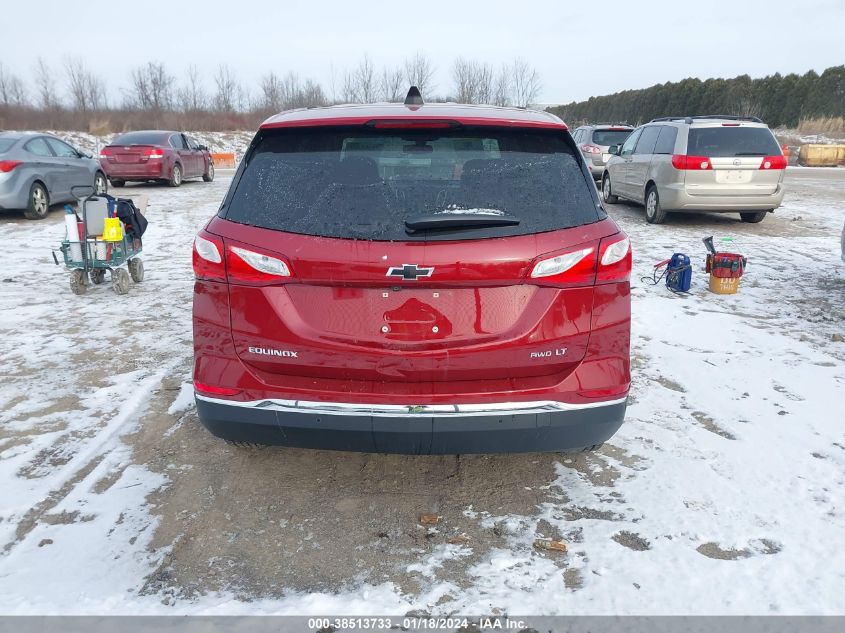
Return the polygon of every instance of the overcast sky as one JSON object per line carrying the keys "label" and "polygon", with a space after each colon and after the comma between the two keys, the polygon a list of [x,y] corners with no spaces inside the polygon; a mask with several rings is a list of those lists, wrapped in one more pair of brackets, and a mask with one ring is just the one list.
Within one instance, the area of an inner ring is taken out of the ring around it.
{"label": "overcast sky", "polygon": [[545,103],[559,103],[690,77],[730,77],[745,73],[755,77],[778,72],[803,73],[845,63],[845,0],[710,0],[701,4],[663,0],[649,2],[521,0],[473,2],[429,0],[314,0],[307,2],[236,0],[154,0],[146,1],[100,0],[51,0],[29,1],[3,0],[0,62],[31,85],[33,63],[40,54],[57,69],[66,55],[77,55],[105,79],[111,90],[110,102],[121,101],[131,68],[150,60],[163,61],[180,81],[190,63],[199,66],[209,87],[216,65],[227,62],[248,90],[255,91],[262,74],[272,69],[281,75],[291,70],[320,81],[330,97],[333,79],[338,93],[343,72],[367,53],[377,66],[398,64],[418,50],[429,56],[436,68],[436,93],[451,93],[451,63],[458,56],[499,65],[521,56],[539,71],[543,85],[540,100]]}

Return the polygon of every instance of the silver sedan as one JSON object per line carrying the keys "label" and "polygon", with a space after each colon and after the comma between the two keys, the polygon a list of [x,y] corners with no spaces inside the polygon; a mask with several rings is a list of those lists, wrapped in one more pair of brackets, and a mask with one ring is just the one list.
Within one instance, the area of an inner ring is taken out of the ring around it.
{"label": "silver sedan", "polygon": [[105,193],[107,189],[107,180],[97,160],[73,147],[55,136],[41,133],[16,133],[9,132],[0,134],[0,210],[22,209],[26,218],[35,220],[46,218],[50,205],[74,200],[71,188],[78,185],[94,186],[97,193]]}

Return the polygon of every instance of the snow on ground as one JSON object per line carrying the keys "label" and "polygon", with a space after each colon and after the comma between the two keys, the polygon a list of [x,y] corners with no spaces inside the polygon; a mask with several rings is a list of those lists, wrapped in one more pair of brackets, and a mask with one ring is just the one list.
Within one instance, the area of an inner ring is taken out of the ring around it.
{"label": "snow on ground", "polygon": [[[740,224],[734,217],[705,215],[672,216],[664,226],[646,225],[641,208],[619,204],[608,208],[633,241],[633,384],[626,424],[604,448],[588,456],[515,456],[490,461],[465,460],[462,474],[437,493],[461,501],[417,547],[390,547],[383,538],[363,533],[354,548],[334,551],[348,527],[341,505],[292,506],[275,529],[302,529],[301,547],[272,572],[273,583],[250,584],[249,571],[203,563],[189,588],[182,575],[192,572],[181,551],[212,551],[216,534],[196,527],[209,512],[223,515],[224,488],[179,490],[189,474],[210,482],[221,476],[207,462],[191,461],[192,452],[218,446],[197,426],[190,396],[190,245],[193,235],[216,208],[227,184],[225,175],[213,184],[189,183],[178,189],[141,186],[152,200],[144,255],[148,278],[121,298],[100,287],[79,298],[69,292],[65,270],[53,265],[48,251],[60,240],[63,224],[59,212],[36,224],[15,216],[0,216],[0,238],[6,246],[0,282],[2,380],[0,394],[0,613],[162,613],[401,614],[413,609],[439,613],[682,614],[845,614],[845,551],[840,547],[845,519],[845,267],[838,254],[845,203],[845,170],[789,170],[785,206],[759,225]],[[738,295],[721,297],[707,292],[702,237],[731,235],[750,263]],[[315,558],[325,551],[340,562],[358,557],[366,567],[387,554],[401,561],[382,575],[350,574],[331,587],[316,588],[311,578],[294,572],[298,555]],[[690,254],[695,265],[691,295],[676,295],[640,280],[676,250]],[[306,459],[282,450],[262,457],[221,452],[219,467],[255,488],[274,473],[272,461]],[[277,555],[270,533],[256,532],[257,553],[244,546],[249,515],[226,516],[232,555],[256,566]],[[366,480],[368,486],[420,496],[417,475],[386,467]],[[350,457],[316,452],[301,476],[314,479]],[[561,537],[569,543],[568,554],[533,550],[535,537]],[[165,528],[173,505],[188,516],[174,539]],[[477,536],[459,544],[445,541],[449,526],[460,524]],[[471,503],[460,490],[495,483],[500,489]],[[388,496],[361,512],[379,515],[400,498]],[[512,468],[505,479],[485,464]],[[281,503],[293,488],[281,488],[273,493]],[[419,465],[410,457],[384,463]],[[254,513],[268,513],[264,500]]]}

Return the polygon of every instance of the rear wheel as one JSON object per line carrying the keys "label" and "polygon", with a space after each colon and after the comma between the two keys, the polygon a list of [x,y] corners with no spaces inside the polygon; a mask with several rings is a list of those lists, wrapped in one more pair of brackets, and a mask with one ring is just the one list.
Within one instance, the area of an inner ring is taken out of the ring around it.
{"label": "rear wheel", "polygon": [[183,176],[181,167],[178,163],[173,166],[170,178],[168,184],[172,187],[178,187],[182,184],[182,180]]}
{"label": "rear wheel", "polygon": [[81,269],[75,269],[71,271],[70,280],[70,287],[73,293],[80,296],[86,292],[87,288],[85,271]]}
{"label": "rear wheel", "polygon": [[99,195],[108,193],[108,180],[102,172],[97,172],[95,176],[94,187],[95,185],[95,193]]}
{"label": "rear wheel", "polygon": [[89,275],[92,283],[98,285],[102,284],[105,278],[105,269],[98,268],[90,271]]}
{"label": "rear wheel", "polygon": [[112,187],[121,187],[125,186],[126,182],[125,180],[116,179],[112,179],[111,178],[110,183]]}
{"label": "rear wheel", "polygon": [[618,196],[612,194],[611,182],[609,175],[605,174],[602,180],[602,197],[605,203],[614,204],[618,202]]}
{"label": "rear wheel", "polygon": [[134,282],[139,283],[143,281],[144,277],[144,270],[143,261],[139,258],[133,258],[128,261],[127,266],[128,264],[129,273],[131,277]]}
{"label": "rear wheel", "polygon": [[36,182],[31,186],[27,209],[24,211],[24,215],[27,219],[34,220],[44,219],[47,215],[49,210],[49,199],[47,189],[40,183]]}
{"label": "rear wheel", "polygon": [[657,190],[655,186],[651,185],[647,191],[646,196],[645,205],[646,219],[648,223],[657,224],[663,223],[666,216],[666,211],[661,207]]}
{"label": "rear wheel", "polygon": [[124,268],[117,268],[112,270],[111,281],[112,279],[112,287],[115,293],[119,295],[128,294],[130,283],[129,273]]}
{"label": "rear wheel", "polygon": [[763,211],[759,212],[748,212],[740,213],[741,218],[742,222],[749,223],[758,223],[762,221],[767,215],[768,211]]}
{"label": "rear wheel", "polygon": [[213,162],[209,159],[208,166],[206,172],[203,176],[203,180],[206,182],[210,182],[214,180],[215,170]]}

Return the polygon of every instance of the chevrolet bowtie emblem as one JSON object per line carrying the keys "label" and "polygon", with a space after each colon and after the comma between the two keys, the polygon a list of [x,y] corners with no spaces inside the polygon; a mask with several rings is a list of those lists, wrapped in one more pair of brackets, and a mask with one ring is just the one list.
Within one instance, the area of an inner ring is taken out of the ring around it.
{"label": "chevrolet bowtie emblem", "polygon": [[400,267],[390,267],[387,272],[386,276],[395,277],[400,277],[404,280],[416,280],[422,277],[431,277],[434,269],[433,267],[419,267],[415,264],[404,264]]}

